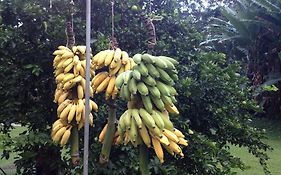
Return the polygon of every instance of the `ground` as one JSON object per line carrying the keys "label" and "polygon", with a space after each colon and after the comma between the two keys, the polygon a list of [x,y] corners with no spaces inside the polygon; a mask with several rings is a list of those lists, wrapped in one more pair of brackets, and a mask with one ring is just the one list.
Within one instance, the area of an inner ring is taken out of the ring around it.
{"label": "ground", "polygon": [[[281,174],[281,167],[280,169],[281,161],[281,122],[279,121],[275,121],[263,119],[259,119],[254,122],[257,127],[266,129],[267,133],[268,140],[264,141],[269,144],[274,150],[270,152],[268,152],[270,159],[268,162],[269,168],[272,173],[272,175],[277,175]],[[246,164],[246,165],[250,167],[246,170],[244,171],[238,170],[234,170],[236,171],[238,175],[262,175],[264,174],[262,169],[259,165],[258,159],[248,153],[247,149],[234,146],[231,146],[230,151],[236,156],[241,158]],[[13,164],[13,159],[16,155],[17,154],[13,154],[9,160],[1,160],[0,158],[0,167],[8,174],[14,174],[15,172],[15,168]],[[12,137],[15,137],[24,130],[26,129],[22,127],[15,127],[15,128],[12,132]],[[1,146],[1,142],[0,145],[0,154],[2,153]],[[1,171],[0,174],[2,173]]]}

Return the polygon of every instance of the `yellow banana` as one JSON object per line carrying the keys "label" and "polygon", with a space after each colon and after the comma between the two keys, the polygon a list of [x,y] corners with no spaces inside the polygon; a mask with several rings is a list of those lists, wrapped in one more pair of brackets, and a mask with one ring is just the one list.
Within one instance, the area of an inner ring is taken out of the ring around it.
{"label": "yellow banana", "polygon": [[125,70],[126,71],[131,69],[131,62],[130,61],[126,61],[128,62],[126,63],[124,68]]}
{"label": "yellow banana", "polygon": [[108,77],[106,77],[98,87],[97,86],[96,93],[99,93],[103,91],[103,89],[104,91],[107,86],[110,80],[110,79],[109,75]]}
{"label": "yellow banana", "polygon": [[54,134],[53,141],[55,142],[59,142],[61,138],[65,132],[66,131],[67,127],[63,127],[61,128]]}
{"label": "yellow banana", "polygon": [[176,106],[175,105],[169,106],[171,105],[165,105],[166,110],[168,110],[168,112],[177,114],[178,116],[179,112]]}
{"label": "yellow banana", "polygon": [[163,150],[161,146],[161,144],[156,138],[152,137],[152,142],[154,149],[155,152],[157,156],[161,163],[165,162],[164,161],[164,155]]}
{"label": "yellow banana", "polygon": [[188,141],[183,138],[179,138],[179,144],[186,146],[188,146]]}
{"label": "yellow banana", "polygon": [[165,145],[168,146],[170,143],[168,138],[164,135],[162,135],[160,139],[158,136],[159,141]]}
{"label": "yellow banana", "polygon": [[77,93],[78,99],[82,99],[84,96],[84,92],[83,88],[81,84],[80,83],[77,87]]}
{"label": "yellow banana", "polygon": [[185,137],[181,131],[175,128],[174,129],[173,131],[175,135],[177,135],[178,138],[184,138]]}
{"label": "yellow banana", "polygon": [[115,85],[116,76],[112,76],[110,79],[109,83],[106,90],[106,94],[111,94],[113,92]]}
{"label": "yellow banana", "polygon": [[63,60],[65,58],[69,58],[74,57],[74,56],[73,52],[70,52],[69,51],[65,52],[62,56]]}
{"label": "yellow banana", "polygon": [[128,53],[126,51],[122,51],[121,53],[122,59],[122,64],[126,65],[128,63],[129,57]]}
{"label": "yellow banana", "polygon": [[90,100],[91,109],[94,109],[96,113],[97,111],[98,113],[98,106],[94,101]]}
{"label": "yellow banana", "polygon": [[100,73],[99,72],[93,80],[92,83],[94,89],[96,89],[108,76],[108,72],[101,72]]}
{"label": "yellow banana", "polygon": [[66,67],[64,69],[64,73],[68,73],[73,67],[74,66],[73,62],[71,63]]}
{"label": "yellow banana", "polygon": [[66,50],[70,52],[72,52],[68,47],[64,46],[60,45],[62,46],[58,46],[58,49],[61,50]]}
{"label": "yellow banana", "polygon": [[73,119],[75,115],[76,110],[76,106],[78,105],[74,104],[71,106],[71,107],[70,111],[69,111],[67,119],[69,124],[70,122],[71,124],[71,122]]}
{"label": "yellow banana", "polygon": [[178,143],[179,141],[178,137],[171,131],[166,129],[163,129],[163,134],[170,140],[174,142]]}
{"label": "yellow banana", "polygon": [[81,99],[78,100],[78,101],[76,113],[82,113],[83,110],[85,105],[84,104],[83,100]]}
{"label": "yellow banana", "polygon": [[107,54],[105,59],[104,64],[106,66],[110,65],[111,61],[112,62],[114,55],[115,51],[114,50],[110,50]]}
{"label": "yellow banana", "polygon": [[57,114],[60,114],[63,110],[64,108],[68,106],[69,103],[71,103],[71,100],[67,99],[61,103],[58,107],[57,110]]}
{"label": "yellow banana", "polygon": [[69,104],[68,105],[66,108],[65,107],[61,113],[60,112],[59,118],[63,120],[66,120],[69,113],[72,107],[72,104],[71,103]]}
{"label": "yellow banana", "polygon": [[104,65],[104,63],[108,53],[111,51],[109,50],[105,50],[104,52],[103,50],[99,57],[97,64],[99,66]]}
{"label": "yellow banana", "polygon": [[151,139],[146,127],[145,126],[143,123],[141,129],[139,129],[139,133],[143,141],[148,148],[152,147],[151,146]]}
{"label": "yellow banana", "polygon": [[108,126],[108,124],[106,124],[103,128],[99,135],[99,142],[101,142],[102,143],[104,139]]}
{"label": "yellow banana", "polygon": [[72,126],[70,127],[68,127],[70,128],[66,130],[63,135],[60,142],[60,145],[63,146],[67,143],[70,137],[71,133]]}
{"label": "yellow banana", "polygon": [[69,91],[66,91],[62,93],[58,99],[58,103],[59,105],[66,99],[69,94]]}
{"label": "yellow banana", "polygon": [[121,49],[119,48],[118,47],[115,51],[113,61],[117,62],[121,59],[122,53]]}
{"label": "yellow banana", "polygon": [[122,65],[121,59],[120,61],[119,59],[116,63],[116,66],[114,68],[110,68],[109,70],[109,74],[110,76],[114,75],[118,72]]}

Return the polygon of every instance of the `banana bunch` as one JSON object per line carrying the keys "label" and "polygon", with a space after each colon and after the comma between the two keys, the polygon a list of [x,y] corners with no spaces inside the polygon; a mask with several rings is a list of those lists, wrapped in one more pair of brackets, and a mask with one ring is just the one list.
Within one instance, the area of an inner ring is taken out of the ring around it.
{"label": "banana bunch", "polygon": [[124,99],[130,101],[133,96],[140,96],[143,103],[145,109],[151,114],[152,114],[154,108],[162,112],[166,109],[168,112],[172,113],[179,114],[177,107],[173,104],[177,102],[176,97],[177,93],[174,87],[174,80],[178,80],[177,71],[174,66],[179,63],[174,59],[169,57],[163,56],[153,56],[149,54],[137,54],[132,58],[136,64],[132,70],[126,71],[119,75],[116,79],[116,86],[120,91],[120,96]]}
{"label": "banana bunch", "polygon": [[[188,144],[183,133],[174,127],[172,122],[170,120],[169,113],[179,114],[179,112],[175,105],[177,92],[173,86],[174,84],[174,80],[178,79],[175,67],[178,63],[177,61],[171,58],[163,56],[158,57],[147,54],[137,54],[132,58],[136,64],[133,68],[120,74],[116,79],[115,85],[120,91],[120,96],[124,99],[128,101],[128,108],[121,116],[119,120],[114,140],[115,144],[120,144],[124,143],[125,145],[131,142],[135,147],[143,143],[148,147],[153,147],[155,152],[161,163],[164,162],[164,155],[163,148],[173,155],[177,154],[183,157],[182,149],[179,145],[187,146]],[[103,136],[106,132],[106,125],[100,135],[99,139],[102,140]]]}
{"label": "banana bunch", "polygon": [[151,114],[142,106],[145,106],[137,101],[131,101],[129,105],[129,109],[124,112],[121,116],[118,123],[117,129],[117,133],[115,139],[115,144],[119,144],[124,143],[125,145],[131,142],[135,147],[143,143],[149,148],[152,146],[155,152],[161,163],[165,162],[164,161],[164,157],[163,148],[165,148],[169,153],[173,155],[177,154],[183,157],[182,149],[179,145],[187,146],[188,142],[182,132],[175,128],[169,118],[169,114],[165,109],[163,112],[153,109]]}
{"label": "banana bunch", "polygon": [[[57,112],[58,120],[56,120],[52,127],[52,133],[51,135],[54,142],[60,143],[61,146],[64,146],[67,142],[71,134],[71,129],[77,126],[79,131],[84,125],[85,117],[85,107],[86,73],[85,74],[86,66],[86,62],[85,58],[86,46],[75,46],[71,49],[64,46],[59,46],[57,50],[52,54],[56,56],[53,61],[54,71],[55,80],[57,85],[55,92],[54,98],[54,102],[58,104]],[[90,111],[95,110],[97,113],[98,107],[94,101],[90,100]],[[92,126],[93,124],[93,116],[91,112],[89,116],[89,121]],[[90,94],[92,98],[93,96],[94,90],[90,86]],[[93,70],[90,75],[94,75]]]}
{"label": "banana bunch", "polygon": [[118,92],[118,90],[115,85],[116,77],[120,74],[132,68],[135,64],[132,58],[129,58],[128,52],[122,51],[118,48],[115,50],[105,50],[100,52],[93,57],[92,62],[92,69],[94,70],[98,70],[104,68],[106,68],[106,70],[98,73],[94,78],[92,81],[92,87],[96,94],[105,91],[106,100],[110,98],[115,99]]}

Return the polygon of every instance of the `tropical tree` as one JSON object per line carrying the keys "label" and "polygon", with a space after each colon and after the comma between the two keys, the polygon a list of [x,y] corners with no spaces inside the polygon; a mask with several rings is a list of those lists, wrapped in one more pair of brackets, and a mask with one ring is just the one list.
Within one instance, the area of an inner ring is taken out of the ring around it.
{"label": "tropical tree", "polygon": [[280,85],[280,60],[279,56],[280,50],[280,31],[281,27],[280,18],[281,3],[279,1],[271,0],[243,0],[235,2],[230,8],[226,6],[221,8],[221,16],[218,18],[209,18],[213,23],[209,25],[208,30],[209,34],[206,41],[201,44],[209,43],[217,49],[226,53],[235,60],[240,60],[244,63],[246,71],[244,71],[251,80],[256,90],[257,95],[264,94],[258,98],[262,106],[264,106],[268,116],[274,117],[280,114],[280,100],[276,98],[276,93],[280,94],[280,91],[272,93],[273,92],[263,92],[264,89],[268,90],[267,86],[272,86],[272,90],[276,91],[273,85],[275,84],[279,89]]}

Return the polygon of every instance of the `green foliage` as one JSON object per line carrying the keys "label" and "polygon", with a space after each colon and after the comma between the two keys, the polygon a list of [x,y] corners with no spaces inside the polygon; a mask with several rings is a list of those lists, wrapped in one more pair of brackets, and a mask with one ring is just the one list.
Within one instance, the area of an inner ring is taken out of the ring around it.
{"label": "green foliage", "polygon": [[[269,95],[260,90],[264,84],[272,82],[280,89],[280,70],[279,68],[281,64],[279,57],[280,47],[280,31],[281,27],[280,16],[281,5],[280,1],[272,0],[241,0],[228,7],[226,6],[221,8],[221,16],[215,18],[211,17],[211,23],[208,27],[208,31],[212,34],[207,36],[207,40],[202,43],[211,45],[216,48],[216,50],[221,51],[229,55],[232,60],[242,60],[245,68],[244,74],[246,74],[252,81],[253,86],[257,89],[257,98],[261,105],[265,107],[266,115],[269,117],[279,117],[281,103],[277,95]],[[267,101],[263,101],[266,97]],[[276,93],[280,93],[277,90]]]}
{"label": "green foliage", "polygon": [[[195,13],[189,13],[189,9],[196,9],[191,5],[186,10],[178,11],[186,1],[176,0],[169,1],[152,1],[152,14],[164,18],[155,22],[158,43],[155,49],[155,55],[165,55],[177,58],[182,63],[179,67],[180,71],[181,84],[177,84],[180,95],[178,99],[179,108],[182,115],[179,119],[174,118],[174,122],[183,130],[191,134],[187,136],[190,141],[190,146],[184,150],[186,157],[182,159],[177,159],[165,154],[165,161],[163,165],[152,155],[149,167],[152,174],[224,174],[231,173],[231,169],[236,167],[244,169],[244,166],[239,159],[232,156],[227,149],[227,144],[232,144],[247,147],[251,153],[258,157],[267,171],[265,162],[267,158],[263,151],[269,147],[259,140],[264,138],[260,131],[249,126],[249,120],[258,109],[255,103],[250,100],[250,94],[245,78],[236,73],[240,72],[238,64],[227,64],[224,55],[214,54],[199,55],[200,50],[198,46],[204,37],[201,32],[200,25],[192,24],[198,20]],[[50,127],[56,116],[56,106],[53,102],[54,86],[52,63],[52,53],[57,46],[65,44],[65,20],[68,15],[69,1],[53,1],[53,7],[49,8],[49,1],[35,0],[30,1],[9,0],[0,2],[1,21],[0,28],[0,46],[5,49],[0,49],[0,69],[1,73],[0,92],[0,122],[5,125],[0,127],[0,132],[5,133],[4,152],[7,157],[11,151],[19,154],[15,162],[18,169],[18,174],[34,174],[34,172],[50,172],[56,175],[59,171],[65,174],[71,174],[82,171],[82,164],[75,168],[71,165],[68,147],[60,152],[59,146],[52,143],[50,136]],[[107,110],[103,96],[96,96],[95,100],[99,105],[100,110],[94,121],[96,125],[90,131],[90,174],[139,174],[138,161],[138,151],[129,147],[119,147],[115,146],[112,150],[110,162],[104,166],[98,165],[101,144],[97,143],[97,137],[106,120]],[[116,35],[121,49],[133,54],[146,51],[146,30],[137,12],[129,8],[133,5],[137,5],[148,11],[147,0],[132,0],[130,1],[117,1],[115,12]],[[110,21],[111,2],[107,1],[92,1],[93,32],[93,53],[107,48],[111,32]],[[85,36],[85,10],[84,1],[75,0],[74,28],[77,44],[83,44]],[[8,134],[12,123],[18,123],[27,127],[29,131],[16,138],[10,138]],[[126,105],[118,101],[118,117]],[[80,134],[80,149],[83,143],[83,130]],[[149,154],[154,155],[153,150],[149,149]],[[195,132],[192,136],[190,128]],[[198,4],[202,1],[192,1]]]}
{"label": "green foliage", "polygon": [[269,158],[264,152],[269,149],[268,145],[264,144],[261,139],[264,139],[264,133],[260,130],[250,126],[251,120],[255,113],[261,111],[254,101],[250,100],[251,92],[247,79],[239,74],[240,70],[239,64],[235,63],[230,65],[226,64],[226,58],[224,54],[212,53],[208,53],[192,58],[187,66],[187,78],[183,81],[178,101],[180,106],[182,117],[182,121],[188,122],[195,134],[190,136],[190,148],[185,150],[186,157],[186,161],[179,160],[175,165],[185,167],[191,165],[197,168],[186,168],[192,170],[189,174],[229,174],[233,171],[230,169],[235,167],[244,169],[245,165],[241,163],[240,159],[231,155],[229,149],[229,144],[237,145],[241,147],[247,147],[248,151],[259,158],[265,172],[269,172],[265,161]]}

